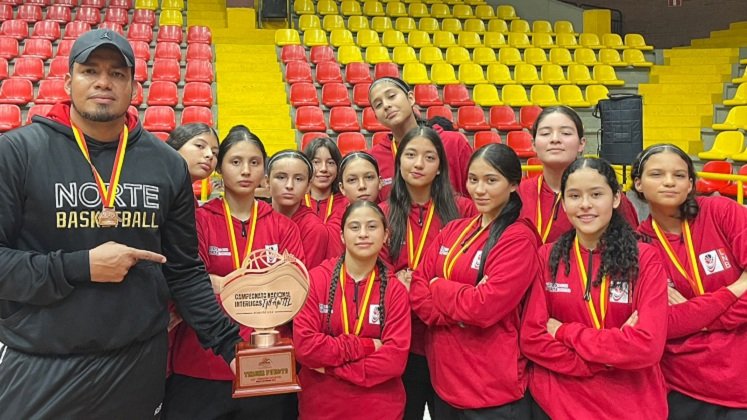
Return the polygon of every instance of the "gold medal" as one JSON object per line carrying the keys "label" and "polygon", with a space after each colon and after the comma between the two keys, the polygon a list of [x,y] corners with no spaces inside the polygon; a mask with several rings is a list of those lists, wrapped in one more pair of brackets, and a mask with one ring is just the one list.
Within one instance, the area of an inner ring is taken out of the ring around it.
{"label": "gold medal", "polygon": [[101,212],[97,215],[97,222],[100,227],[117,227],[119,222],[119,218],[116,213],[115,209],[112,207],[103,207]]}

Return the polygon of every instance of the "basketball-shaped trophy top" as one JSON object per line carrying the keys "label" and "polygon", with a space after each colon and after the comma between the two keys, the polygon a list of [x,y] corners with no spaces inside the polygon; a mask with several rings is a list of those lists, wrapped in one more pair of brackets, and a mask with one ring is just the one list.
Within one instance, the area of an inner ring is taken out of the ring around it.
{"label": "basketball-shaped trophy top", "polygon": [[309,275],[303,263],[287,252],[281,254],[272,250],[258,249],[248,254],[240,269],[234,275],[226,280],[220,293],[221,301],[226,312],[238,323],[257,329],[268,329],[287,323],[298,313],[303,306],[307,296],[309,287]]}

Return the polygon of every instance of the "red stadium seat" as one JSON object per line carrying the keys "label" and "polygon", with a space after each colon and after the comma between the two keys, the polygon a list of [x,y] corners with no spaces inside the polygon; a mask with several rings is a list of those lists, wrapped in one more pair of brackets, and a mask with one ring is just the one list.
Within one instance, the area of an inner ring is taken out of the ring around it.
{"label": "red stadium seat", "polygon": [[77,9],[76,18],[74,20],[88,23],[90,25],[98,25],[101,21],[101,16],[100,9],[88,6],[82,6]]}
{"label": "red stadium seat", "polygon": [[33,116],[37,115],[46,116],[53,106],[48,104],[40,105],[37,104],[30,107],[27,113],[25,123],[23,124],[31,124]]}
{"label": "red stadium seat", "polygon": [[370,107],[370,103],[368,95],[371,83],[360,83],[353,86],[353,104],[361,108]]}
{"label": "red stadium seat", "polygon": [[316,65],[316,82],[321,85],[328,83],[342,83],[343,81],[341,72],[339,67],[337,63],[329,62],[323,62]]}
{"label": "red stadium seat", "polygon": [[5,58],[0,58],[0,80],[8,79],[9,75],[9,71],[8,60],[4,59]]}
{"label": "red stadium seat", "polygon": [[141,59],[147,62],[150,60],[150,48],[149,44],[144,41],[129,41],[133,49],[134,54],[136,59]]}
{"label": "red stadium seat", "polygon": [[399,69],[396,63],[377,63],[374,68],[374,80],[384,77],[392,77],[399,78],[400,76]]}
{"label": "red stadium seat", "polygon": [[414,92],[415,100],[416,104],[422,107],[427,107],[440,105],[444,104],[439,95],[438,88],[436,85],[428,84],[422,85],[414,85]]}
{"label": "red stadium seat", "polygon": [[49,0],[26,0],[26,4],[31,4],[38,5],[42,7],[46,7],[51,5],[53,1]]}
{"label": "red stadium seat", "polygon": [[531,130],[532,127],[538,115],[542,112],[542,108],[538,106],[524,106],[520,108],[519,117],[519,121],[523,128]]}
{"label": "red stadium seat", "polygon": [[144,99],[143,96],[143,87],[141,83],[136,81],[135,82],[135,90],[136,92],[131,101],[131,105],[135,107],[138,107],[142,105]]}
{"label": "red stadium seat", "polygon": [[297,109],[295,119],[295,126],[298,131],[303,132],[315,131],[320,132],[325,132],[327,128],[325,123],[323,111],[319,107],[313,106],[305,106]]}
{"label": "red stadium seat", "polygon": [[347,87],[341,83],[328,83],[323,86],[321,95],[322,99],[322,104],[326,107],[331,108],[341,106],[350,107],[351,103],[348,93]]}
{"label": "red stadium seat", "polygon": [[495,143],[499,144],[502,142],[499,134],[495,132],[491,131],[480,131],[475,133],[474,138],[474,144],[473,148],[476,150],[485,145]]}
{"label": "red stadium seat", "polygon": [[186,65],[185,77],[184,78],[186,82],[199,82],[212,83],[214,80],[214,72],[212,62],[204,60],[189,60]]}
{"label": "red stadium seat", "polygon": [[458,125],[465,130],[470,131],[482,131],[489,130],[490,127],[485,118],[484,112],[482,108],[478,106],[463,106],[458,109],[457,116]]}
{"label": "red stadium seat", "polygon": [[[723,189],[729,185],[730,181],[724,180],[716,180],[699,178],[696,183],[696,192],[699,194],[711,194]],[[731,163],[724,161],[708,161],[703,166],[703,172],[707,172],[723,174],[732,174],[733,168]]]}
{"label": "red stadium seat", "polygon": [[18,5],[16,19],[22,20],[29,23],[33,23],[42,20],[42,10],[41,6],[33,4],[23,4],[19,6]]}
{"label": "red stadium seat", "polygon": [[[738,187],[736,182],[732,182],[725,187],[720,190],[720,193],[732,197],[736,197],[738,192]],[[742,165],[739,170],[737,174],[743,176],[747,175],[747,165]],[[743,187],[743,197],[747,196],[747,184],[743,184],[742,189]]]}
{"label": "red stadium seat", "polygon": [[305,149],[308,144],[312,141],[317,138],[329,138],[329,137],[326,133],[322,132],[307,132],[303,134],[301,142],[301,146],[300,150],[301,150]]}
{"label": "red stadium seat", "polygon": [[44,20],[35,23],[32,31],[31,38],[36,38],[45,39],[50,41],[54,41],[58,40],[61,36],[61,32],[60,28],[59,23],[54,21]]}
{"label": "red stadium seat", "polygon": [[388,140],[388,138],[391,133],[392,132],[388,132],[382,131],[381,132],[377,132],[373,134],[372,139],[372,146],[374,146],[383,141]]}
{"label": "red stadium seat", "polygon": [[171,132],[176,126],[176,118],[174,109],[167,106],[155,106],[146,108],[143,120],[143,127],[149,131],[156,131]]}
{"label": "red stadium seat", "polygon": [[76,39],[85,33],[91,30],[91,26],[87,22],[77,21],[73,21],[66,24],[65,28],[64,39]]}
{"label": "red stadium seat", "polygon": [[46,16],[45,20],[50,21],[61,23],[67,23],[71,21],[72,17],[71,8],[60,4],[55,4],[47,8]]}
{"label": "red stadium seat", "polygon": [[[281,61],[285,64],[291,61],[306,61],[305,50],[303,46],[299,45],[284,45],[281,50]],[[192,47],[204,46],[204,44],[190,44],[188,47],[188,60],[189,58],[189,52]]]}
{"label": "red stadium seat", "polygon": [[354,132],[346,132],[340,134],[337,138],[337,145],[343,157],[350,153],[356,151],[364,151],[367,149],[366,144],[366,140],[364,136],[360,133]]}
{"label": "red stadium seat", "polygon": [[153,31],[151,27],[146,24],[138,23],[131,23],[129,27],[127,35],[127,39],[130,41],[143,41],[147,43],[152,42],[153,38]]}
{"label": "red stadium seat", "polygon": [[98,29],[107,29],[120,35],[125,36],[125,33],[122,25],[116,23],[110,22],[102,22],[102,23],[98,25]]}
{"label": "red stadium seat", "polygon": [[0,85],[0,103],[7,103],[19,105],[25,105],[33,99],[33,85],[29,79],[11,78],[2,81]]}
{"label": "red stadium seat", "polygon": [[131,9],[133,8],[133,2],[130,0],[110,0],[109,3],[109,8]]}
{"label": "red stadium seat", "polygon": [[500,131],[508,131],[521,130],[522,128],[521,124],[516,120],[516,116],[513,108],[507,105],[500,106],[495,106],[491,107],[489,116],[490,126]]}
{"label": "red stadium seat", "polygon": [[337,133],[348,132],[358,132],[361,130],[356,111],[350,107],[336,107],[331,109],[329,118],[330,122],[330,128]]}
{"label": "red stadium seat", "polygon": [[69,96],[66,92],[64,86],[64,80],[58,79],[47,79],[40,81],[36,98],[34,100],[34,104],[54,104],[69,99]]}
{"label": "red stadium seat", "polygon": [[22,56],[38,57],[43,60],[47,60],[53,56],[52,47],[52,42],[46,39],[36,38],[30,38],[25,41]]}
{"label": "red stadium seat", "polygon": [[190,44],[194,43],[211,44],[212,42],[212,36],[210,28],[205,26],[189,26],[187,33],[187,43]]}
{"label": "red stadium seat", "polygon": [[[186,58],[188,60],[204,60],[213,61],[213,54],[212,49],[210,45],[197,43],[193,43],[187,45]],[[303,47],[301,47],[302,52],[303,51]]]}
{"label": "red stadium seat", "polygon": [[[542,168],[538,170],[528,170],[526,171],[526,175],[528,178],[532,178],[538,176],[543,173],[542,172]],[[537,165],[541,166],[542,164],[541,160],[539,158],[535,157],[531,157],[527,159],[527,165]]]}
{"label": "red stadium seat", "polygon": [[181,119],[181,125],[198,122],[204,123],[212,127],[214,125],[213,116],[212,110],[210,108],[197,106],[192,106],[190,107],[186,107],[182,110]]}
{"label": "red stadium seat", "polygon": [[[54,0],[55,5],[58,5],[69,8],[77,7],[78,5],[78,0]],[[49,6],[52,7],[54,6]]]}
{"label": "red stadium seat", "polygon": [[84,6],[89,7],[100,9],[106,7],[106,1],[104,0],[81,0],[80,2],[80,6]]}
{"label": "red stadium seat", "polygon": [[49,79],[64,79],[65,75],[69,72],[69,62],[68,57],[64,56],[58,56],[51,60],[49,67],[49,71],[46,78]]}
{"label": "red stadium seat", "polygon": [[129,23],[129,14],[128,10],[123,8],[118,8],[110,7],[106,9],[104,17],[104,21],[107,22],[116,23],[124,26]]}
{"label": "red stadium seat", "polygon": [[135,9],[133,13],[132,23],[140,23],[148,25],[152,28],[155,24],[156,20],[155,11],[147,9]]}
{"label": "red stadium seat", "polygon": [[147,62],[141,59],[136,58],[135,63],[135,70],[134,79],[137,81],[142,83],[148,80],[148,67]]}
{"label": "red stadium seat", "polygon": [[290,62],[286,65],[285,74],[285,79],[288,84],[301,83],[313,83],[311,72],[311,68],[309,64],[305,62],[296,61]]}
{"label": "red stadium seat", "polygon": [[363,111],[363,128],[369,132],[390,131],[390,128],[387,127],[380,123],[376,117],[374,110],[370,107],[366,107]]}
{"label": "red stadium seat", "polygon": [[14,58],[19,55],[19,45],[18,41],[14,38],[5,36],[0,36],[0,57],[9,60]]}
{"label": "red stadium seat", "polygon": [[1,3],[7,4],[13,6],[17,6],[23,4],[23,0],[0,0]]}
{"label": "red stadium seat", "polygon": [[0,3],[0,21],[10,20],[13,19],[14,14],[13,7],[12,5],[8,4]]}
{"label": "red stadium seat", "polygon": [[313,46],[310,51],[310,62],[317,65],[323,62],[332,62],[336,63],[336,60],[334,52],[330,46],[324,45],[322,46]]}
{"label": "red stadium seat", "polygon": [[159,29],[157,39],[158,42],[175,42],[181,44],[183,40],[183,32],[181,26],[168,25],[166,26],[160,26]]}
{"label": "red stadium seat", "polygon": [[0,26],[0,34],[20,40],[28,38],[29,34],[29,30],[27,21],[16,19],[14,20],[7,20],[3,22]]}
{"label": "red stadium seat", "polygon": [[43,78],[44,78],[44,61],[37,57],[17,57],[14,62],[14,66],[13,77],[20,78],[24,78],[35,82]]}
{"label": "red stadium seat", "polygon": [[[169,135],[170,137],[170,133],[166,132],[151,132],[156,138],[163,142],[167,142]],[[194,185],[200,185],[200,189],[201,187],[201,182],[203,181],[197,181],[193,186],[193,191],[194,189]],[[199,192],[195,193],[199,195]],[[199,191],[201,190],[196,190]]]}
{"label": "red stadium seat", "polygon": [[177,60],[169,59],[155,59],[153,65],[151,79],[153,81],[168,81],[178,83],[181,79],[181,70],[179,62]]}
{"label": "red stadium seat", "polygon": [[537,156],[532,146],[532,137],[530,133],[526,131],[512,131],[507,134],[507,145],[515,151],[518,157],[524,159]]}
{"label": "red stadium seat", "polygon": [[198,106],[211,107],[213,104],[213,97],[212,88],[210,84],[198,82],[190,82],[185,84],[183,91],[182,104],[185,106]]}
{"label": "red stadium seat", "polygon": [[303,82],[290,85],[290,94],[289,96],[291,105],[297,108],[303,106],[318,106],[319,104],[316,87],[311,83]]}
{"label": "red stadium seat", "polygon": [[5,132],[17,128],[21,126],[21,111],[18,105],[10,104],[0,104],[0,132]]}
{"label": "red stadium seat", "polygon": [[157,43],[154,55],[155,59],[172,59],[181,60],[181,49],[180,45],[175,43],[169,42],[160,42],[162,43]]}
{"label": "red stadium seat", "polygon": [[347,84],[354,85],[360,83],[371,83],[372,79],[370,73],[370,67],[368,63],[358,62],[353,62],[348,64],[347,64],[345,72],[345,80]]}
{"label": "red stadium seat", "polygon": [[167,81],[153,81],[148,90],[147,106],[168,106],[175,107],[178,103],[178,89],[176,83]]}
{"label": "red stadium seat", "polygon": [[443,96],[445,104],[456,107],[465,106],[471,106],[475,105],[474,101],[470,98],[470,94],[465,84],[455,84],[453,85],[445,85],[443,88]]}
{"label": "red stadium seat", "polygon": [[69,39],[63,39],[58,42],[57,47],[55,54],[55,58],[56,57],[64,56],[62,57],[68,57],[75,40]]}
{"label": "red stadium seat", "polygon": [[447,119],[454,124],[454,127],[457,128],[456,120],[455,122],[451,109],[447,106],[432,106],[427,109],[426,114],[426,119],[430,119],[438,116],[443,117]]}

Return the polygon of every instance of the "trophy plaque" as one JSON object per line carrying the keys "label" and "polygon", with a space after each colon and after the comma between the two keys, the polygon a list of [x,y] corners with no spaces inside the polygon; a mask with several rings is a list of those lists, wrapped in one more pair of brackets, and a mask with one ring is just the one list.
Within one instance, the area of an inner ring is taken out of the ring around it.
{"label": "trophy plaque", "polygon": [[248,254],[240,268],[224,281],[220,293],[222,304],[226,312],[237,322],[243,325],[254,328],[250,341],[239,343],[236,349],[236,374],[233,385],[233,398],[238,398],[296,392],[302,390],[297,380],[294,350],[290,338],[281,338],[274,328],[290,321],[303,307],[309,288],[309,279],[307,269],[297,258],[286,252],[282,254],[266,249],[258,249]]}

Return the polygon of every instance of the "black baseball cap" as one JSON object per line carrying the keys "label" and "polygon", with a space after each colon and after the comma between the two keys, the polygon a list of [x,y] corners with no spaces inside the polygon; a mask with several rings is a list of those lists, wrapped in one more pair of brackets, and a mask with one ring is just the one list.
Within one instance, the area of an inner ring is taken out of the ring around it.
{"label": "black baseball cap", "polygon": [[111,46],[120,52],[123,57],[127,67],[134,68],[135,61],[133,49],[128,41],[122,36],[116,32],[106,29],[97,29],[85,33],[75,41],[71,49],[69,57],[69,67],[71,71],[74,63],[82,64],[86,62],[91,53],[96,49],[102,46]]}

